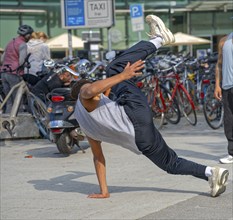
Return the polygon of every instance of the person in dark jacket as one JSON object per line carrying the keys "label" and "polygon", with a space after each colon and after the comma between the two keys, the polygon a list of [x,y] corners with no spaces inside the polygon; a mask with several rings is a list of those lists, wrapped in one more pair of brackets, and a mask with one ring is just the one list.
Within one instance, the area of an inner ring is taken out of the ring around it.
{"label": "person in dark jacket", "polygon": [[58,73],[49,74],[44,77],[34,86],[33,85],[32,91],[34,94],[45,102],[46,100],[46,95],[54,89],[57,88],[69,87],[69,86],[72,81],[72,76],[69,72],[65,71],[64,72]]}

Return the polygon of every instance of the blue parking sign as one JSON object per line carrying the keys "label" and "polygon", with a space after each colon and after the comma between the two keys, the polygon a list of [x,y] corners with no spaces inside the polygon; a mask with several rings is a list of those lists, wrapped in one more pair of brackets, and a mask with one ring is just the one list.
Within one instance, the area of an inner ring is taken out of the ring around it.
{"label": "blue parking sign", "polygon": [[131,4],[130,7],[130,13],[131,17],[132,29],[135,33],[136,32],[144,30],[144,5],[142,4]]}
{"label": "blue parking sign", "polygon": [[130,7],[130,14],[131,18],[135,18],[142,17],[143,15],[143,5],[141,4],[131,4]]}

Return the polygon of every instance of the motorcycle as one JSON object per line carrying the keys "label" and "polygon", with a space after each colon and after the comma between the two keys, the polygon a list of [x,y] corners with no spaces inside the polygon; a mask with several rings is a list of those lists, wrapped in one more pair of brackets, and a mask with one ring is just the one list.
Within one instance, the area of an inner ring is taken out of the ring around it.
{"label": "motorcycle", "polygon": [[[50,140],[55,143],[59,152],[67,156],[72,153],[75,145],[85,153],[85,150],[80,146],[79,142],[85,140],[85,135],[82,131],[77,120],[75,118],[73,113],[75,108],[76,101],[71,96],[71,87],[65,88],[57,88],[51,91],[47,96],[48,103],[47,106],[47,110],[49,114],[49,120],[48,127],[50,131]],[[88,78],[94,80],[99,80],[101,71],[104,76],[103,66],[103,62],[97,62],[93,65],[87,60],[82,60],[78,61],[78,64],[74,67],[73,63],[71,66],[67,65],[60,64],[58,71],[64,70],[69,72],[73,75],[79,78]],[[77,69],[77,72],[73,71]]]}

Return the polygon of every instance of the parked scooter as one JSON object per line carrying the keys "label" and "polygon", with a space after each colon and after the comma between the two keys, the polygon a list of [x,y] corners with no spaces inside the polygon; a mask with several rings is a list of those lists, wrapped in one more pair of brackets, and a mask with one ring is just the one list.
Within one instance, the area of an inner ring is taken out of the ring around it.
{"label": "parked scooter", "polygon": [[49,116],[50,120],[49,124],[49,128],[51,132],[50,138],[57,146],[59,152],[65,155],[69,155],[72,151],[76,144],[85,154],[85,152],[79,144],[79,141],[83,141],[85,137],[81,130],[77,121],[73,115],[76,100],[72,99],[70,95],[71,88],[57,88],[47,95],[49,102],[47,109]]}
{"label": "parked scooter", "polygon": [[[49,114],[50,121],[48,126],[51,132],[50,138],[56,145],[60,153],[68,156],[68,155],[72,153],[75,145],[81,149],[83,153],[85,153],[84,149],[79,145],[79,142],[85,140],[85,134],[81,130],[77,121],[73,116],[76,101],[71,96],[71,88],[57,88],[50,92],[47,96],[48,101],[47,110]],[[72,64],[72,69],[67,65],[59,65],[59,69],[56,71],[63,71],[63,69],[80,78],[87,78],[97,80],[100,76],[99,68],[104,64],[98,61],[94,66],[87,60],[84,59],[79,61],[75,67]],[[94,75],[97,70],[98,74],[98,77]],[[104,71],[101,72],[104,73]]]}

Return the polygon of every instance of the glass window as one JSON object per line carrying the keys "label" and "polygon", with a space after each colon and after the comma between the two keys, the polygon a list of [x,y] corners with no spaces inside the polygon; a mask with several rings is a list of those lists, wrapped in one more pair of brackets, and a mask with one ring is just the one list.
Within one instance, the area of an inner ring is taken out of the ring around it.
{"label": "glass window", "polygon": [[210,34],[214,33],[213,22],[213,13],[209,12],[192,12],[190,18],[191,16],[190,27],[191,34],[196,35],[205,35],[208,29],[208,34]]}
{"label": "glass window", "polygon": [[233,30],[233,19],[230,18],[233,16],[232,12],[216,12],[215,15],[215,22],[216,34],[226,34],[230,32],[230,29]]}

